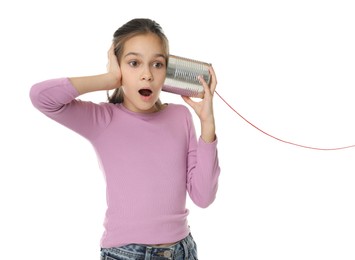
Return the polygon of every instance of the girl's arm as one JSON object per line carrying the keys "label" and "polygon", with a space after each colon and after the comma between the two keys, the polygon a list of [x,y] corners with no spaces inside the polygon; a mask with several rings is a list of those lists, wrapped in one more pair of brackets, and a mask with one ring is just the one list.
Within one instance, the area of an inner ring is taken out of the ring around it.
{"label": "girl's arm", "polygon": [[112,45],[108,52],[108,56],[107,73],[91,76],[77,77],[73,77],[69,78],[70,82],[76,89],[80,95],[90,92],[102,90],[109,90],[121,87],[121,73],[117,59],[114,53],[114,46]]}
{"label": "girl's arm", "polygon": [[186,103],[190,105],[194,110],[199,118],[201,123],[201,137],[205,142],[210,143],[216,140],[215,127],[215,123],[213,109],[213,96],[217,83],[215,72],[212,67],[208,68],[211,75],[211,81],[210,88],[201,76],[199,79],[204,88],[204,97],[201,101],[197,102],[193,101],[191,98],[184,96],[182,97]]}
{"label": "girl's arm", "polygon": [[109,123],[111,118],[110,106],[76,99],[79,95],[89,92],[100,90],[108,90],[113,88],[120,87],[121,81],[121,74],[116,57],[111,46],[108,54],[109,58],[107,67],[108,73],[92,76],[54,79],[40,82],[32,86],[30,93],[30,97],[33,104],[37,109],[52,119],[89,139],[91,139],[98,135]]}

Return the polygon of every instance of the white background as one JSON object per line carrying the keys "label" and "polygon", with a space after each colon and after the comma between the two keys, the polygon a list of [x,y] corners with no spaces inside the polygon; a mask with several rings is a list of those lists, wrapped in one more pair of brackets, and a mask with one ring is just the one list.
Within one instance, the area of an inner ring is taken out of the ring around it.
{"label": "white background", "polygon": [[[57,77],[99,74],[105,71],[107,53],[114,31],[125,22],[135,17],[149,17],[160,23],[169,39],[171,53],[212,63],[218,76],[217,90],[235,109],[259,128],[281,139],[303,145],[321,148],[336,148],[355,144],[354,102],[355,70],[355,7],[352,1],[335,0],[263,1],[259,0],[241,1],[87,1],[64,0],[58,1],[2,1],[0,5],[1,125],[0,204],[0,259],[98,259],[105,205],[105,189],[102,174],[99,170],[94,152],[87,141],[44,116],[32,107],[28,95],[30,87],[36,82]],[[219,142],[219,154],[222,171],[217,199],[208,209],[200,209],[189,202],[191,229],[198,244],[200,260],[228,259],[241,260],[271,259],[276,260],[303,259],[355,259],[355,188],[355,148],[327,151],[303,148],[278,141],[257,130],[232,111],[219,97],[215,95],[215,112]],[[184,103],[180,97],[163,92],[161,97],[164,102]],[[106,101],[105,93],[96,93],[82,97],[96,101]]]}

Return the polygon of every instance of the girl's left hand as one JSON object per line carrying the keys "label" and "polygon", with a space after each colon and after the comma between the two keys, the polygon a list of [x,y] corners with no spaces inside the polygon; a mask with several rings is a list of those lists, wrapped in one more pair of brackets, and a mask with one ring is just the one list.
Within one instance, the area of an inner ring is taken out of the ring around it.
{"label": "girl's left hand", "polygon": [[211,77],[210,87],[208,85],[203,78],[204,77],[199,77],[199,79],[204,88],[204,96],[201,101],[194,101],[189,97],[185,96],[181,96],[187,104],[193,108],[200,120],[203,125],[204,122],[208,122],[210,121],[214,122],[213,105],[213,96],[217,83],[217,81],[215,73],[212,67],[210,65],[209,70]]}

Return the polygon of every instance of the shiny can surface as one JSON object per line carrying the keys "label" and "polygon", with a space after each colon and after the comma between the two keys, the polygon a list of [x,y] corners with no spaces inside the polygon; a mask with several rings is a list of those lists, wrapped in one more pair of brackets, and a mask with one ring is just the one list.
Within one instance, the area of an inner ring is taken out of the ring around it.
{"label": "shiny can surface", "polygon": [[186,58],[173,55],[170,54],[167,69],[166,78],[163,87],[163,91],[169,92],[185,96],[203,98],[204,94],[204,89],[202,85],[198,80],[198,76],[202,76],[209,86],[210,80],[210,74],[208,69],[211,64],[208,63]]}

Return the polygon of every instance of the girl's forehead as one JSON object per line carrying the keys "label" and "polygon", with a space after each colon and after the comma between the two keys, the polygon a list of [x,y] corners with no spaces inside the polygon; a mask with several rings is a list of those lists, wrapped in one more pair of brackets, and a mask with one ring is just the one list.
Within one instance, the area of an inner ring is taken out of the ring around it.
{"label": "girl's forehead", "polygon": [[123,56],[127,55],[128,53],[145,54],[150,53],[161,54],[166,55],[164,45],[162,39],[156,35],[152,33],[148,33],[150,34],[142,34],[136,35],[127,40],[124,45],[123,52]]}

